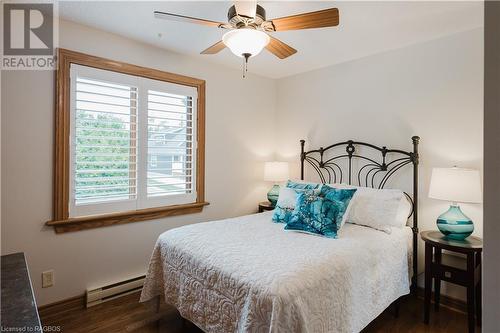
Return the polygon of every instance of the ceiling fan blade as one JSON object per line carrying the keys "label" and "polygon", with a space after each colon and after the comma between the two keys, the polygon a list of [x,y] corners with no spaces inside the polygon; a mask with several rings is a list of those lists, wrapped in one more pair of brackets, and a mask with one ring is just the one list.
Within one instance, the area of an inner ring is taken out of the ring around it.
{"label": "ceiling fan blade", "polygon": [[248,1],[235,1],[235,8],[236,12],[238,15],[247,17],[251,18],[255,18],[256,14],[257,1],[255,0],[250,0]]}
{"label": "ceiling fan blade", "polygon": [[200,24],[202,25],[215,27],[222,28],[226,28],[231,27],[226,23],[218,22],[209,20],[191,17],[181,15],[177,14],[168,13],[159,11],[155,11],[154,14],[155,18],[164,19],[172,21]]}
{"label": "ceiling fan blade", "polygon": [[323,10],[284,17],[271,20],[273,26],[275,31],[282,31],[293,30],[328,27],[337,26],[339,23],[339,12],[337,8],[332,8]]}
{"label": "ceiling fan blade", "polygon": [[297,50],[277,39],[271,36],[270,37],[270,41],[266,47],[266,49],[272,53],[276,56],[281,59],[284,59],[296,53],[298,51]]}
{"label": "ceiling fan blade", "polygon": [[199,54],[215,54],[219,52],[225,48],[226,47],[223,41],[219,41],[206,49]]}

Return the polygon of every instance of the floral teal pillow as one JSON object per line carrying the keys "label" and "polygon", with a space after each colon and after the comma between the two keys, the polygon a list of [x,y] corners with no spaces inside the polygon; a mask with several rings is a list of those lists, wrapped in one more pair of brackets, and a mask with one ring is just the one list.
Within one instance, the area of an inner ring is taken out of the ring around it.
{"label": "floral teal pillow", "polygon": [[307,190],[314,190],[319,194],[319,189],[323,184],[311,183],[299,183],[288,180],[285,187],[281,188],[279,193],[278,200],[275,207],[273,215],[272,220],[277,223],[287,223],[290,219],[294,210],[297,199],[297,195]]}
{"label": "floral teal pillow", "polygon": [[348,214],[349,204],[351,200],[356,192],[356,189],[343,189],[335,188],[325,185],[321,187],[320,196],[324,197],[329,203],[327,205],[327,214],[338,217],[336,221],[339,230],[345,222],[347,218]]}
{"label": "floral teal pillow", "polygon": [[290,180],[288,180],[286,184],[286,187],[290,188],[307,190],[318,189],[322,186],[322,184],[314,183],[299,182],[295,182]]}
{"label": "floral teal pillow", "polygon": [[304,191],[298,195],[296,205],[291,217],[285,227],[286,230],[294,230],[317,234],[332,238],[336,238],[349,203],[356,190],[354,189],[334,189],[327,186],[323,186],[319,194],[309,190]]}

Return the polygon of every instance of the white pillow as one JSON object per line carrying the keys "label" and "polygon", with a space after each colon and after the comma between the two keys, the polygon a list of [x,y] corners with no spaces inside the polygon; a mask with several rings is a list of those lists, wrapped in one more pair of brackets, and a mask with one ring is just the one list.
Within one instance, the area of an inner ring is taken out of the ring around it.
{"label": "white pillow", "polygon": [[391,227],[403,227],[406,223],[409,214],[411,210],[411,206],[402,191],[395,189],[377,189],[365,187],[361,187],[346,185],[334,185],[339,188],[356,188],[357,190],[350,204],[349,210],[347,214],[346,222],[366,226],[389,233],[391,233]]}
{"label": "white pillow", "polygon": [[400,227],[403,227],[407,225],[408,219],[410,215],[412,212],[412,204],[403,192],[403,197],[402,197],[398,207],[398,211],[396,217],[395,224]]}
{"label": "white pillow", "polygon": [[279,206],[289,208],[293,210],[295,207],[296,202],[297,198],[297,194],[296,190],[291,188],[285,187],[284,186],[280,188],[278,200],[276,205]]}

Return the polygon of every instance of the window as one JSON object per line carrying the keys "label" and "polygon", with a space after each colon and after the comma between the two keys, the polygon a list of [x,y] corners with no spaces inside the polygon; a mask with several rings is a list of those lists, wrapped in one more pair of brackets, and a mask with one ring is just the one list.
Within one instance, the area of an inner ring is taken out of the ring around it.
{"label": "window", "polygon": [[[196,178],[193,173],[196,147],[196,129],[195,125],[197,92],[195,88],[83,66],[71,64],[70,108],[72,129],[70,133],[70,217],[76,217],[196,202]],[[147,160],[157,162],[147,164]]]}
{"label": "window", "polygon": [[56,232],[72,231],[104,225],[138,221],[172,215],[199,212],[206,203],[203,199],[204,161],[204,81],[130,65],[60,49],[58,75],[58,104],[56,112],[56,158],[54,204],[54,220],[47,223],[56,227]]}

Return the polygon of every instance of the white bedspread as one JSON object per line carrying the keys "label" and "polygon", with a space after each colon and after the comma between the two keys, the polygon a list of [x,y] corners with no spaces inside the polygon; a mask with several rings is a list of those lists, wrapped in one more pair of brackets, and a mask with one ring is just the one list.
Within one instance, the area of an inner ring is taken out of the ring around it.
{"label": "white bedspread", "polygon": [[283,230],[283,224],[271,223],[271,212],[190,225],[170,230],[160,236],[154,249],[141,298],[142,302],[163,294],[166,302],[175,306],[183,317],[191,321],[206,332],[359,332],[395,300],[409,291],[408,261],[410,228],[394,229],[391,235],[366,227],[346,223],[337,240],[296,232]]}

